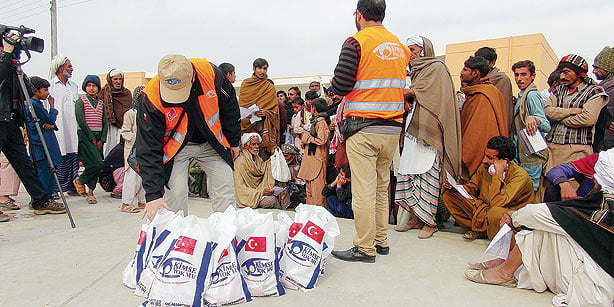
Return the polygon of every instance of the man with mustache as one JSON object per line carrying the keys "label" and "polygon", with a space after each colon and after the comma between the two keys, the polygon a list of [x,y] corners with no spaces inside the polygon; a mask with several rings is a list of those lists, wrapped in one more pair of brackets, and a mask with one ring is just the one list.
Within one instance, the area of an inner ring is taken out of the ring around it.
{"label": "man with mustache", "polygon": [[552,127],[546,138],[549,150],[549,156],[546,171],[557,165],[564,164],[584,157],[593,153],[594,126],[602,108],[608,103],[608,97],[603,88],[599,86],[587,75],[588,65],[587,61],[578,55],[570,54],[562,57],[556,70],[560,71],[561,85],[557,86],[552,94],[546,102],[545,109],[545,115],[550,121]]}

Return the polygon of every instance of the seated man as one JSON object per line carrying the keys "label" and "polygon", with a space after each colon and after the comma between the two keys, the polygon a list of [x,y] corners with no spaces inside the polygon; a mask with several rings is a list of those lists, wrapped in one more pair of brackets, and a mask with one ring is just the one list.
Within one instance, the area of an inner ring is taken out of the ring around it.
{"label": "seated man", "polygon": [[345,163],[340,168],[337,176],[334,181],[329,184],[326,184],[322,191],[323,196],[325,196],[328,210],[336,217],[354,219],[352,208],[351,179],[351,172],[349,163]]}
{"label": "seated man", "polygon": [[[557,306],[614,306],[614,244],[614,197],[614,150],[609,150],[600,153],[598,160],[595,165],[595,179],[601,187],[601,191],[582,199],[528,205],[520,210],[508,213],[502,218],[501,223],[506,223],[516,231],[515,242],[507,260],[495,259],[484,262],[469,264],[472,269],[465,271],[465,277],[473,282],[523,288],[543,292],[548,289],[556,295],[551,302]],[[523,266],[516,276],[515,272],[522,263]]]}
{"label": "seated man", "polygon": [[[591,193],[594,187],[593,176],[595,173],[594,167],[600,153],[594,153],[583,158],[556,166],[546,173],[547,180],[545,183],[546,188],[543,201],[548,202],[575,199],[580,197],[584,197]],[[614,144],[614,142],[607,141],[599,145],[602,150],[609,150]],[[580,186],[576,188],[568,181],[573,178]]]}
{"label": "seated man", "polygon": [[448,190],[443,193],[443,200],[449,212],[461,227],[467,230],[463,236],[466,241],[485,237],[492,239],[500,229],[499,221],[506,212],[524,207],[528,203],[536,202],[531,179],[525,170],[513,161],[516,155],[515,146],[511,139],[503,136],[495,136],[489,140],[482,161],[482,165],[471,178],[469,182],[463,185],[466,191],[474,197],[468,200],[459,193],[446,181],[443,186]]}
{"label": "seated man", "polygon": [[281,147],[284,157],[290,171],[291,179],[286,183],[277,183],[281,186],[286,186],[286,191],[282,192],[279,197],[280,199],[282,209],[294,208],[301,203],[305,203],[306,194],[305,187],[305,183],[303,180],[296,177],[298,173],[300,166],[302,156],[300,154],[299,150],[296,146],[289,144],[282,144]]}
{"label": "seated man", "polygon": [[279,201],[273,194],[272,188],[275,186],[275,180],[272,175],[270,159],[265,162],[259,155],[259,150],[262,139],[258,133],[244,133],[241,138],[241,150],[239,155],[234,162],[234,170],[233,172],[236,196],[236,200],[238,207],[265,208],[279,208]]}

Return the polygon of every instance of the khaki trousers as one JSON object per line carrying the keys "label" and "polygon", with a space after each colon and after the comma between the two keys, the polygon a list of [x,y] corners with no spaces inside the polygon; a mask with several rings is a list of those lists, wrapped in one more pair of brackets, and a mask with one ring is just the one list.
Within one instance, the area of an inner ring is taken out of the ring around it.
{"label": "khaki trousers", "polygon": [[399,136],[395,134],[382,134],[362,132],[358,132],[346,140],[347,153],[352,173],[352,208],[354,212],[355,229],[357,233],[353,243],[362,252],[368,255],[375,255],[375,246],[388,247],[387,239],[388,209],[388,187],[390,176],[390,168],[397,145]]}

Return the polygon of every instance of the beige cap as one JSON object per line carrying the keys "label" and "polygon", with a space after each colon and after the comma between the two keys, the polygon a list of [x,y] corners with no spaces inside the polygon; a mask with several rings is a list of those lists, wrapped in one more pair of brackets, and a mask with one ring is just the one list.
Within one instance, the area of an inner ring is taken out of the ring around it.
{"label": "beige cap", "polygon": [[160,82],[160,91],[161,97],[165,102],[177,104],[185,102],[189,98],[194,70],[192,65],[186,57],[182,55],[175,55],[171,54],[163,57],[160,61],[158,67],[158,75]]}

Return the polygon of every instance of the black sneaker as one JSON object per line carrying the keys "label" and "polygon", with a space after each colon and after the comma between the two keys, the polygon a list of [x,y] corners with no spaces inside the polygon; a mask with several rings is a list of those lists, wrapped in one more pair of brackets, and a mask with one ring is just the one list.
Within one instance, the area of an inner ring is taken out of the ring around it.
{"label": "black sneaker", "polygon": [[345,251],[332,251],[332,255],[337,258],[341,260],[355,262],[359,262],[374,263],[375,261],[375,256],[370,256],[361,252],[356,248],[358,247],[353,247]]}
{"label": "black sneaker", "polygon": [[34,214],[36,215],[55,214],[61,214],[66,213],[66,209],[64,205],[60,203],[58,203],[52,200],[48,200],[44,205],[44,206],[34,210]]}

